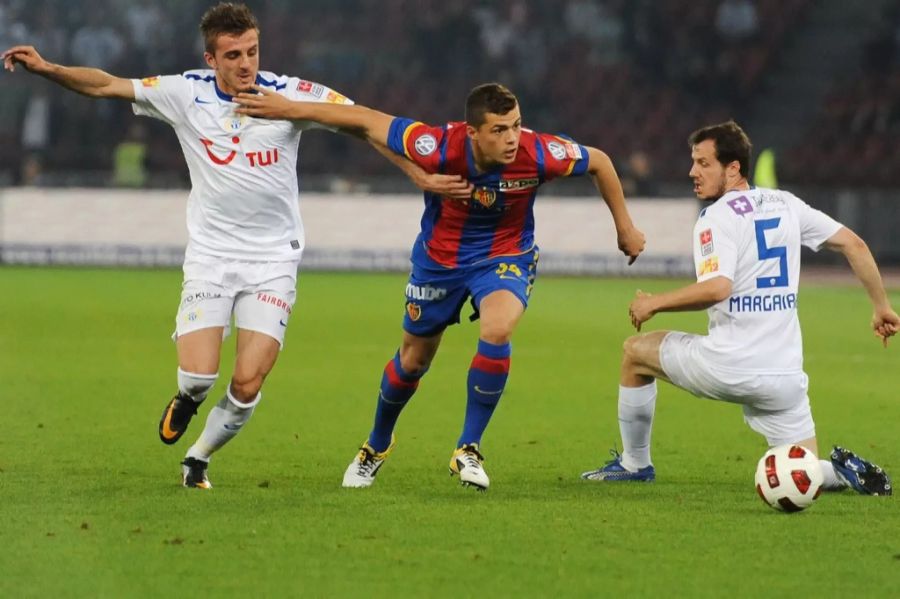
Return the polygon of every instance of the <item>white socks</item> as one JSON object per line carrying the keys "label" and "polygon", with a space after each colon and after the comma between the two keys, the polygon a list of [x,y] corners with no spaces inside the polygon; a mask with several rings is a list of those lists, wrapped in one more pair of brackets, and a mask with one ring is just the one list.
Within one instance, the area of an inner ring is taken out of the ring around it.
{"label": "white socks", "polygon": [[213,386],[218,376],[218,373],[210,374],[200,374],[188,372],[183,370],[179,367],[177,370],[177,380],[179,391],[183,394],[187,395],[193,399],[193,401],[199,404],[206,398],[208,392]]}
{"label": "white socks", "polygon": [[207,462],[212,454],[236,436],[250,418],[261,397],[260,392],[251,403],[242,403],[233,397],[229,384],[226,395],[211,409],[207,418],[205,427],[198,440],[187,452],[187,456]]}
{"label": "white socks", "polygon": [[631,472],[651,465],[650,454],[650,443],[653,417],[655,409],[655,402],[657,395],[657,385],[655,379],[651,384],[640,387],[625,387],[620,385],[618,400],[618,416],[620,432],[623,444],[622,459],[622,465]]}
{"label": "white socks", "polygon": [[848,487],[847,483],[838,475],[831,461],[829,460],[819,460],[823,474],[823,479],[822,489],[828,491],[834,491],[843,489]]}

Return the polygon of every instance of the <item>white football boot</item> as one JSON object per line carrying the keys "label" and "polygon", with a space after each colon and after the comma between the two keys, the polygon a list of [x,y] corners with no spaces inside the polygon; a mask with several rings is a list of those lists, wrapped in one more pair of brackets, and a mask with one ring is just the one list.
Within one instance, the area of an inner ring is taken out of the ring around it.
{"label": "white football boot", "polygon": [[490,484],[489,478],[483,467],[484,458],[480,452],[477,444],[466,444],[454,451],[451,457],[449,467],[451,476],[459,474],[460,482],[463,486],[471,486],[481,491],[486,491]]}
{"label": "white football boot", "polygon": [[390,446],[382,452],[376,452],[367,441],[361,446],[359,451],[344,473],[342,486],[346,488],[363,488],[371,486],[381,466],[392,450],[395,444],[395,439],[392,434]]}

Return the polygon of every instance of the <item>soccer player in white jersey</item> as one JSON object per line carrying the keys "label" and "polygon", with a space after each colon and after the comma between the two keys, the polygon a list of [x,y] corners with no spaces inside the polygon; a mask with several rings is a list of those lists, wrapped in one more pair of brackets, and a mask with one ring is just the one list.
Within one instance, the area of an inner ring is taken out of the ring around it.
{"label": "soccer player in white jersey", "polygon": [[[651,429],[657,393],[657,377],[702,397],[741,404],[747,425],[765,437],[769,445],[799,444],[819,454],[808,394],[808,378],[803,369],[802,343],[797,311],[801,244],[818,251],[822,247],[843,253],[873,304],[872,330],[884,343],[900,329],[900,320],[890,304],[877,266],[865,242],[849,229],[786,191],[750,187],[747,180],[751,151],[750,140],[737,124],[732,121],[700,129],[690,136],[693,165],[690,172],[697,198],[711,203],[701,212],[692,234],[697,283],[654,296],[639,291],[628,312],[637,330],[657,313],[709,309],[709,335],[656,331],[630,337],[625,343],[618,399],[618,415],[623,451],[599,469],[583,473],[583,478],[595,481],[653,481],[656,473],[650,457]],[[827,490],[851,487],[862,494],[891,495],[891,481],[881,468],[836,445],[828,461],[821,460]]]}
{"label": "soccer player in white jersey", "polygon": [[[167,405],[159,425],[159,438],[168,445],[177,442],[218,377],[221,342],[230,331],[232,315],[238,330],[235,369],[223,398],[210,411],[205,428],[182,462],[182,483],[188,487],[211,488],[206,472],[210,457],[241,430],[261,399],[260,388],[279,354],[296,295],[296,275],[305,240],[299,211],[296,166],[300,135],[314,124],[261,120],[236,114],[232,96],[258,85],[299,101],[350,103],[345,96],[320,84],[296,78],[259,71],[259,27],[249,8],[241,4],[221,3],[205,12],[200,25],[206,48],[204,58],[210,69],[142,79],[122,79],[93,68],[59,66],[45,61],[32,46],[15,46],[1,55],[6,70],[13,71],[17,64],[62,86],[91,97],[116,98],[132,101],[135,114],[158,118],[174,127],[186,159],[193,187],[186,208],[189,239],[185,257],[183,290],[176,317],[177,373],[178,393]],[[420,168],[384,148],[377,148],[424,189],[466,199],[471,192],[468,183],[457,177],[427,175]]]}

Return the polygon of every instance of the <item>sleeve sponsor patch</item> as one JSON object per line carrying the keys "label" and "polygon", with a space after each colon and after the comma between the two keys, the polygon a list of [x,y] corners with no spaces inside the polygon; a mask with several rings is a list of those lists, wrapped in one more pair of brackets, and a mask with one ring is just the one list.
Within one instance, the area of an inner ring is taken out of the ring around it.
{"label": "sleeve sponsor patch", "polygon": [[309,94],[320,99],[324,92],[324,86],[314,82],[306,80],[300,80],[297,87],[298,92]]}
{"label": "sleeve sponsor patch", "polygon": [[566,150],[562,143],[555,141],[549,141],[547,145],[548,150],[553,157],[557,160],[564,160],[566,157]]}
{"label": "sleeve sponsor patch", "polygon": [[571,160],[580,160],[583,156],[580,148],[577,144],[555,141],[549,141],[547,144],[547,148],[550,153],[555,159],[560,161],[568,159]]}
{"label": "sleeve sponsor patch", "polygon": [[706,259],[700,266],[697,277],[716,272],[719,270],[719,264],[717,256],[713,256]]}
{"label": "sleeve sponsor patch", "polygon": [[706,229],[700,233],[699,237],[701,252],[701,256],[707,256],[713,253],[714,249],[713,238],[711,229]]}
{"label": "sleeve sponsor patch", "polygon": [[333,90],[329,91],[326,97],[326,102],[337,104],[347,104],[348,102],[347,97]]}
{"label": "sleeve sponsor patch", "polygon": [[422,156],[427,156],[432,154],[437,148],[437,140],[433,135],[426,133],[416,138],[414,142],[414,147],[417,153]]}
{"label": "sleeve sponsor patch", "polygon": [[160,81],[160,76],[151,76],[153,77],[148,77],[141,79],[141,84],[142,82],[143,87],[148,88],[155,87],[159,85]]}

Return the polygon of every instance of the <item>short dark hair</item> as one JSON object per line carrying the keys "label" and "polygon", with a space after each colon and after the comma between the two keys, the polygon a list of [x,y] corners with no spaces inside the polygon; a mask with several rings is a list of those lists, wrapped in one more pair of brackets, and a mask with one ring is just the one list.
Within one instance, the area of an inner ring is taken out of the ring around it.
{"label": "short dark hair", "polygon": [[750,139],[740,126],[733,119],[723,123],[707,126],[694,131],[688,138],[689,144],[692,147],[706,140],[714,140],[717,160],[724,166],[738,160],[741,174],[746,179],[749,175],[749,171],[752,148]]}
{"label": "short dark hair", "polygon": [[506,114],[515,108],[518,103],[516,96],[506,87],[498,83],[487,83],[475,87],[469,94],[466,101],[465,118],[467,124],[476,128],[483,124],[487,113],[502,115]]}
{"label": "short dark hair", "polygon": [[205,47],[207,52],[214,53],[216,40],[221,34],[240,35],[249,30],[254,29],[258,32],[259,28],[258,21],[247,6],[243,4],[236,4],[229,2],[221,2],[206,11],[201,19],[200,29],[204,39]]}

